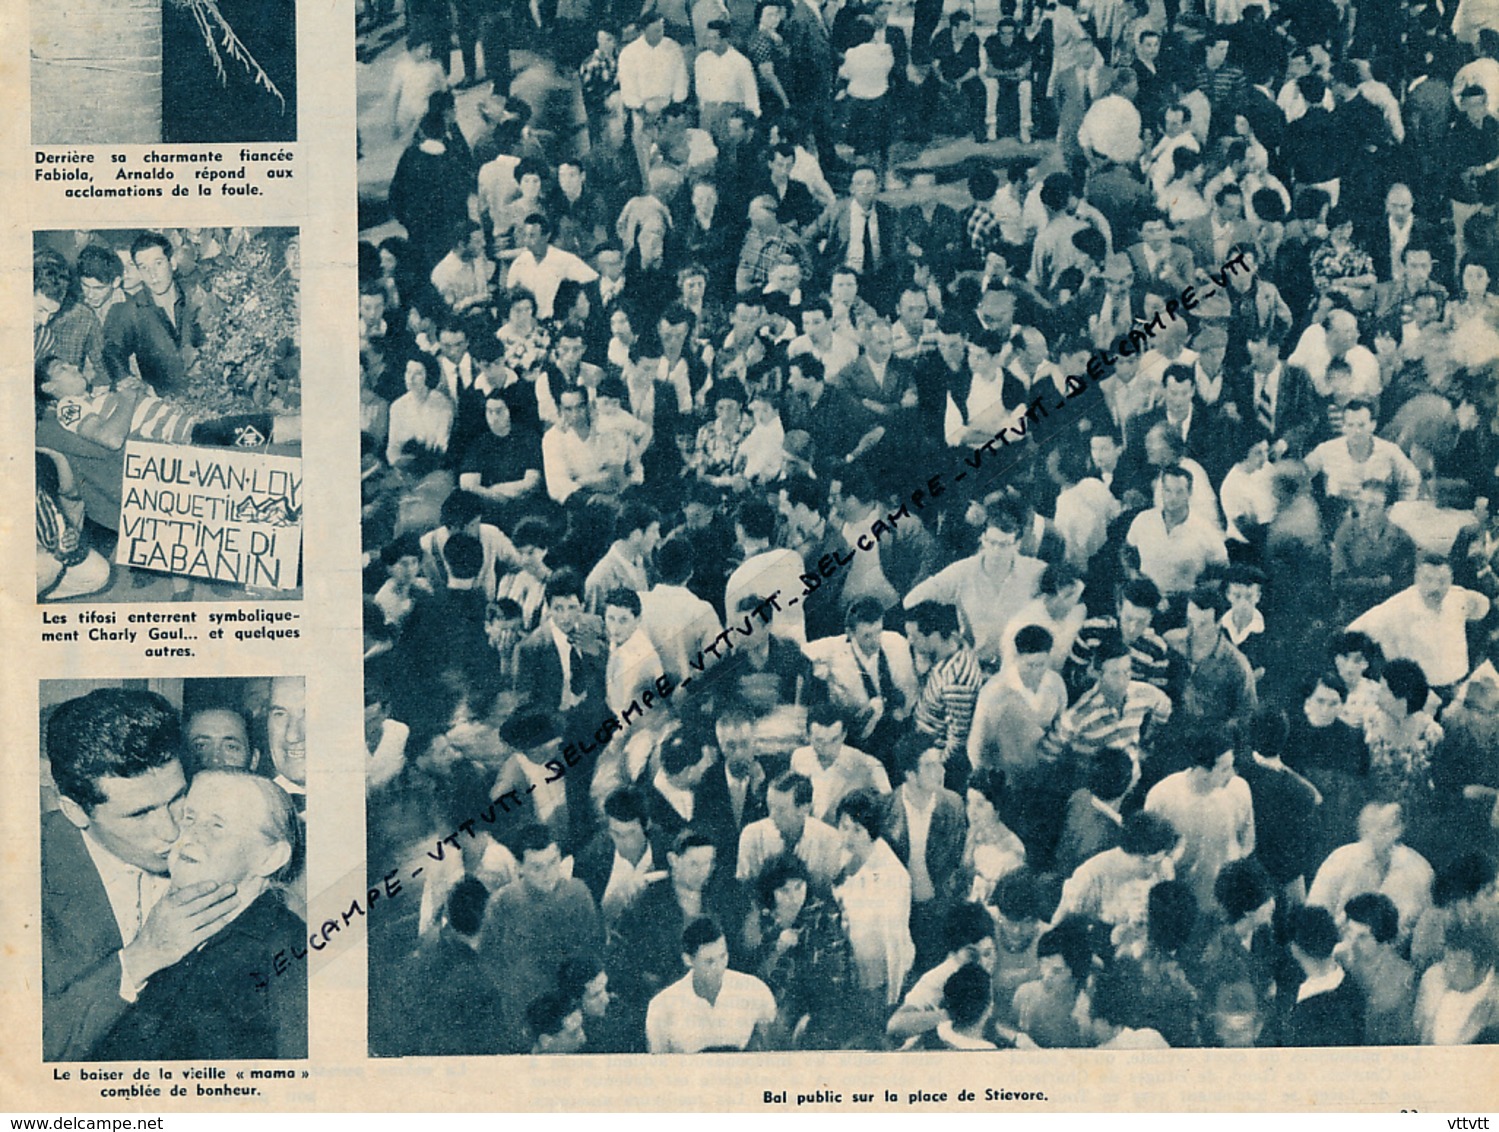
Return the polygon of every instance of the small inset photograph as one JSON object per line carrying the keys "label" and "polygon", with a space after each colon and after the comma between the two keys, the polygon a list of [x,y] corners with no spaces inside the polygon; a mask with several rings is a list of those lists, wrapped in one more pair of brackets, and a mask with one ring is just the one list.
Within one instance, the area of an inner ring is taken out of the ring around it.
{"label": "small inset photograph", "polygon": [[307,948],[305,876],[306,702],[304,677],[55,680],[40,683],[43,1061],[285,1060],[307,1057]]}
{"label": "small inset photograph", "polygon": [[300,242],[296,228],[184,228],[38,232],[34,234],[34,379],[36,423],[37,597],[39,601],[137,602],[295,599],[301,596],[302,497],[300,383]]}
{"label": "small inset photograph", "polygon": [[31,0],[32,144],[41,145],[292,142],[297,138],[296,0]]}

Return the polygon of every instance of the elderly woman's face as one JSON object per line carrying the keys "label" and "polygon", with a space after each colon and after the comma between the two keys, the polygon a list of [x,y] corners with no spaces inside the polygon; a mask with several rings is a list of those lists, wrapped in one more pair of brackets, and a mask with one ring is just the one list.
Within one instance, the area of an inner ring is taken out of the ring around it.
{"label": "elderly woman's face", "polygon": [[168,865],[173,887],[178,889],[205,881],[238,884],[253,876],[267,876],[281,866],[275,851],[277,843],[268,833],[271,822],[262,785],[246,776],[208,773],[197,776],[189,790],[184,803],[179,835],[171,850]]}

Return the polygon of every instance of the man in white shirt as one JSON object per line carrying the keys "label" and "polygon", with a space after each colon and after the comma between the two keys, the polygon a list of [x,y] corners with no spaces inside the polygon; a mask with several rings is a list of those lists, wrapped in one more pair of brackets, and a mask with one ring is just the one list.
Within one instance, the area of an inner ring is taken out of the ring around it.
{"label": "man in white shirt", "polygon": [[1306,458],[1307,469],[1313,474],[1324,476],[1326,495],[1351,501],[1369,480],[1380,481],[1390,485],[1392,497],[1402,500],[1415,500],[1422,480],[1420,471],[1397,444],[1374,435],[1374,407],[1367,401],[1353,400],[1343,408],[1342,436],[1317,445]]}
{"label": "man in white shirt", "polygon": [[1365,892],[1377,892],[1389,898],[1399,911],[1399,942],[1408,941],[1417,921],[1431,905],[1434,874],[1430,864],[1419,853],[1400,842],[1405,831],[1401,804],[1372,802],[1364,807],[1358,818],[1359,840],[1334,850],[1322,863],[1307,895],[1307,905],[1326,908],[1340,925],[1346,920],[1345,905],[1350,898]]}
{"label": "man in white shirt", "polygon": [[739,509],[735,524],[736,540],[743,554],[743,563],[727,578],[723,608],[738,611],[742,599],[748,596],[763,600],[779,593],[780,607],[774,614],[769,627],[772,634],[791,640],[803,647],[806,641],[805,618],[802,604],[788,605],[788,598],[802,594],[801,576],[805,568],[801,556],[793,550],[772,546],[772,539],[776,531],[776,513],[766,501],[750,497]]}
{"label": "man in white shirt", "polygon": [[977,553],[956,562],[914,587],[903,602],[906,610],[913,610],[925,602],[955,604],[968,631],[976,656],[998,659],[1005,631],[1015,613],[1035,597],[1044,565],[1040,560],[1018,553],[1021,515],[1009,500],[985,506],[984,524]]}
{"label": "man in white shirt", "polygon": [[[598,875],[579,875],[596,894],[605,928],[613,928],[648,885],[668,877],[664,861],[658,863],[649,836],[649,807],[638,788],[615,790],[605,801],[604,810],[610,853],[608,873],[598,870]],[[593,850],[591,846],[582,856],[579,865],[579,874],[587,874]]]}
{"label": "man in white shirt", "polygon": [[640,623],[641,605],[639,595],[632,590],[617,588],[604,597],[604,622],[610,645],[606,669],[606,701],[611,711],[621,713],[634,702],[642,692],[653,691],[662,672],[661,660]]}
{"label": "man in white shirt", "polygon": [[884,608],[881,601],[872,597],[860,597],[849,603],[845,618],[846,634],[812,641],[804,650],[816,673],[827,682],[832,699],[853,719],[852,733],[860,746],[873,750],[885,749],[875,736],[889,736],[910,715],[919,695],[910,645],[902,635],[883,628]]}
{"label": "man in white shirt", "polygon": [[597,444],[591,444],[592,431],[585,393],[581,390],[566,390],[561,394],[558,404],[560,420],[543,435],[542,442],[544,478],[548,495],[555,503],[564,504],[578,490],[604,490],[614,477],[604,467]]}
{"label": "man in white shirt", "polygon": [[536,213],[526,218],[521,228],[520,238],[523,248],[509,266],[505,284],[510,291],[525,289],[535,296],[537,319],[553,318],[555,297],[561,282],[566,279],[587,285],[599,278],[598,273],[577,256],[554,246],[550,242],[553,232],[552,221],[543,213]]}
{"label": "man in white shirt", "polygon": [[1165,595],[1181,593],[1193,588],[1204,570],[1211,564],[1227,565],[1227,554],[1223,535],[1209,522],[1197,518],[1191,511],[1192,474],[1177,464],[1162,469],[1160,482],[1161,506],[1141,512],[1132,522],[1126,537],[1127,544],[1139,551],[1141,572],[1153,581]]}
{"label": "man in white shirt", "polygon": [[706,915],[690,922],[682,933],[682,956],[688,974],[653,997],[645,1017],[649,1052],[654,1053],[697,1053],[706,1050],[745,1050],[756,1038],[763,1045],[765,1032],[776,1020],[777,1008],[773,994],[765,984],[753,976],[728,969],[728,949],[722,928]]}
{"label": "man in white shirt", "polygon": [[651,148],[654,144],[661,111],[669,104],[686,102],[689,91],[689,76],[681,47],[665,34],[665,19],[660,9],[654,8],[642,17],[642,35],[621,50],[617,64],[617,76],[622,105],[629,114],[635,149],[643,182],[649,173]]}
{"label": "man in white shirt", "polygon": [[1433,688],[1450,688],[1469,673],[1467,622],[1480,620],[1489,612],[1490,602],[1486,595],[1452,584],[1452,567],[1444,556],[1427,553],[1417,563],[1413,584],[1361,615],[1349,625],[1349,631],[1364,632],[1381,645],[1387,659],[1404,658],[1417,662]]}
{"label": "man in white shirt", "polygon": [[694,61],[695,87],[699,110],[699,127],[711,133],[721,146],[727,138],[729,116],[737,109],[746,110],[757,119],[761,112],[757,80],[754,70],[746,57],[727,42],[727,36],[731,26],[727,19],[716,19],[708,22],[701,51]]}
{"label": "man in white shirt", "polygon": [[794,749],[789,766],[794,773],[805,776],[812,784],[814,793],[812,812],[822,820],[831,820],[843,798],[852,793],[866,789],[884,797],[892,792],[887,772],[878,759],[845,744],[846,728],[841,712],[830,702],[825,701],[810,708],[808,719],[809,745]]}
{"label": "man in white shirt", "polygon": [[1324,322],[1311,324],[1302,334],[1286,363],[1304,369],[1322,394],[1327,395],[1326,377],[1329,364],[1338,359],[1346,360],[1353,375],[1352,395],[1357,398],[1377,399],[1383,388],[1379,363],[1373,353],[1359,343],[1359,329],[1356,317],[1348,310],[1336,309],[1328,314]]}
{"label": "man in white shirt", "polygon": [[775,780],[766,792],[769,816],[745,826],[740,836],[737,860],[736,880],[753,883],[769,862],[790,851],[806,866],[811,882],[820,887],[830,886],[841,868],[843,843],[837,829],[812,816],[813,786],[807,776],[789,770]]}
{"label": "man in white shirt", "polygon": [[1201,907],[1211,907],[1216,879],[1224,865],[1248,856],[1255,847],[1255,829],[1251,795],[1247,783],[1234,773],[1234,754],[1214,735],[1198,737],[1191,753],[1194,766],[1166,777],[1150,790],[1145,800],[1144,811],[1166,817],[1181,837],[1176,854],[1176,878],[1189,884]]}
{"label": "man in white shirt", "polygon": [[633,500],[622,509],[614,526],[615,539],[588,575],[585,584],[585,602],[590,611],[602,614],[604,598],[613,590],[623,588],[641,594],[649,589],[648,561],[659,543],[661,522],[657,511],[642,500]]}
{"label": "man in white shirt", "polygon": [[908,871],[883,837],[886,804],[874,791],[859,791],[844,798],[837,808],[838,827],[849,859],[844,881],[832,891],[843,913],[844,921],[862,987],[872,1002],[886,1007],[897,1002],[904,981],[914,961],[915,949],[910,933],[911,881]]}
{"label": "man in white shirt", "polygon": [[168,854],[179,833],[178,816],[187,786],[179,758],[180,722],[170,704],[156,693],[102,687],[58,706],[47,722],[46,751],[61,810],[43,815],[42,828],[43,1060],[82,1060],[132,1003],[149,978],[173,964],[215,934],[241,907],[234,886],[205,882],[168,892]]}
{"label": "man in white shirt", "polygon": [[809,354],[821,361],[827,380],[838,385],[838,374],[858,359],[859,353],[857,345],[835,331],[831,316],[831,308],[827,299],[818,298],[806,301],[801,308],[803,333],[792,340],[787,350],[788,358]]}
{"label": "man in white shirt", "polygon": [[467,222],[455,235],[453,248],[433,269],[430,276],[431,283],[455,314],[461,314],[488,301],[490,284],[495,271],[495,264],[485,255],[485,239],[483,230],[477,223]]}
{"label": "man in white shirt", "polygon": [[660,545],[655,559],[661,583],[641,595],[644,627],[674,685],[690,674],[689,665],[720,634],[723,627],[714,608],[687,588],[695,572],[695,556],[691,543],[684,537],[673,537]]}

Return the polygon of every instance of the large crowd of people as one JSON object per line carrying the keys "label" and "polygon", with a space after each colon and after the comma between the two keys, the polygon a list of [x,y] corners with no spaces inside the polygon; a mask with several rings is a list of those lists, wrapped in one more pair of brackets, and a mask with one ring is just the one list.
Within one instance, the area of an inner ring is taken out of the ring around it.
{"label": "large crowd of people", "polygon": [[[419,895],[369,920],[372,1054],[1424,1044],[1492,1041],[1499,1030],[1498,766],[1499,244],[1499,28],[1479,2],[1003,0],[993,8],[864,0],[515,5],[408,0],[388,122],[405,147],[389,184],[388,213],[403,232],[359,245],[369,883],[420,867]],[[461,129],[458,98],[483,72],[476,127]],[[991,475],[954,476],[986,444]]]}

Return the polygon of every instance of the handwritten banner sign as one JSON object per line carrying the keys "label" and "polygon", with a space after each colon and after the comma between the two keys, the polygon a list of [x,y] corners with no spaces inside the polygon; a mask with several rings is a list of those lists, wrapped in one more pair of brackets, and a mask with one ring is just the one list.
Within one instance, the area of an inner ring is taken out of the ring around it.
{"label": "handwritten banner sign", "polygon": [[121,521],[116,557],[118,564],[204,579],[272,589],[296,589],[302,532],[302,475],[300,458],[206,447],[181,446],[129,440],[124,452]]}

